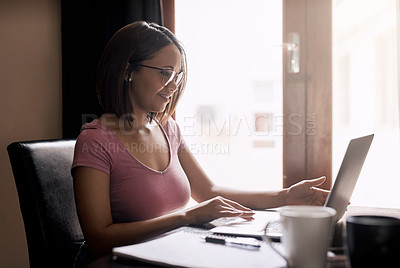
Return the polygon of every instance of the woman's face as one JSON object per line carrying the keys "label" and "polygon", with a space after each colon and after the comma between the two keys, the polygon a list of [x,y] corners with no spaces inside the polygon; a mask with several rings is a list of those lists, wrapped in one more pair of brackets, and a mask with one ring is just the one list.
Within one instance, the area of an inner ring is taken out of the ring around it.
{"label": "woman's face", "polygon": [[[163,81],[163,76],[167,75],[164,71],[157,69],[140,66],[138,71],[133,72],[131,75],[131,90],[130,95],[135,115],[142,113],[146,114],[150,112],[161,112],[165,110],[166,106],[169,102],[172,95],[178,88],[174,80],[164,86]],[[142,62],[143,65],[170,70],[179,73],[181,70],[181,55],[178,49],[175,45],[171,44],[163,48],[154,54],[153,58]]]}

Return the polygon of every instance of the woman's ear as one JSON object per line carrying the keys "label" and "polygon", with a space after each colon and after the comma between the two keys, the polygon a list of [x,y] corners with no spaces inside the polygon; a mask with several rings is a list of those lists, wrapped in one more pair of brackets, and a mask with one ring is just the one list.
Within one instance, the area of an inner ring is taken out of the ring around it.
{"label": "woman's ear", "polygon": [[132,77],[131,66],[129,62],[128,62],[125,69],[124,74],[125,74],[124,76],[124,80],[127,81],[131,82],[132,81]]}

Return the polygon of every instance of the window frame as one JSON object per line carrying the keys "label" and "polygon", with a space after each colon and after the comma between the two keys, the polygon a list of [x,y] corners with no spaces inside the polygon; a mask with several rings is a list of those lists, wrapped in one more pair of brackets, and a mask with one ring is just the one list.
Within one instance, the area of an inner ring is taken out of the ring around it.
{"label": "window frame", "polygon": [[306,0],[283,0],[283,41],[287,42],[288,33],[297,32],[300,37],[299,45],[300,55],[300,73],[288,73],[285,67],[288,59],[288,53],[283,53],[283,111],[284,115],[283,144],[283,187],[287,187],[303,179],[314,178],[324,175],[328,178],[322,187],[326,189],[330,188],[332,184],[332,1]]}
{"label": "window frame", "polygon": [[[327,180],[321,187],[330,190],[332,183],[332,0],[283,0],[283,43],[288,42],[287,38],[289,33],[299,33],[300,39],[300,73],[288,73],[286,69],[286,63],[288,59],[288,53],[283,53],[283,158],[283,187],[288,187],[303,179],[315,178],[326,175]],[[175,0],[161,0],[163,25],[175,33]]]}

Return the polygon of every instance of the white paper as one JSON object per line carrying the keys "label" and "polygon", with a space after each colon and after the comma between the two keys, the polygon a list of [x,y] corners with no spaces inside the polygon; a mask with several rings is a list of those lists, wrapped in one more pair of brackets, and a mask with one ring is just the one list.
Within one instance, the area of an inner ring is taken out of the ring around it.
{"label": "white paper", "polygon": [[118,257],[136,259],[148,262],[171,266],[186,267],[213,268],[220,268],[225,267],[229,268],[258,267],[285,267],[286,263],[283,258],[271,249],[268,244],[262,243],[260,250],[251,250],[210,243],[205,242],[201,235],[197,233],[188,232],[187,229],[177,231],[165,236],[153,240],[138,244],[115,248],[113,250],[113,254]]}

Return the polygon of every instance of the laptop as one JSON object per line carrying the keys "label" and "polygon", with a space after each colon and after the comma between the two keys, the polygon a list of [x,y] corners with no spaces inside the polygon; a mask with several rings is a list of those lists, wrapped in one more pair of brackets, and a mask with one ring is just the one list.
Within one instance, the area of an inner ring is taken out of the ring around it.
{"label": "laptop", "polygon": [[[335,220],[337,221],[341,219],[345,213],[365,160],[374,136],[374,134],[354,139],[350,141],[345,154],[334,184],[324,206],[330,207],[336,210],[336,215]],[[259,210],[255,211],[254,220],[248,221],[241,218],[221,218],[208,223],[213,227],[209,230],[215,234],[228,235],[243,236],[260,238],[263,234],[265,226],[269,221],[271,228],[267,229],[268,236],[279,239],[282,234],[278,221],[280,216],[278,210]]]}

